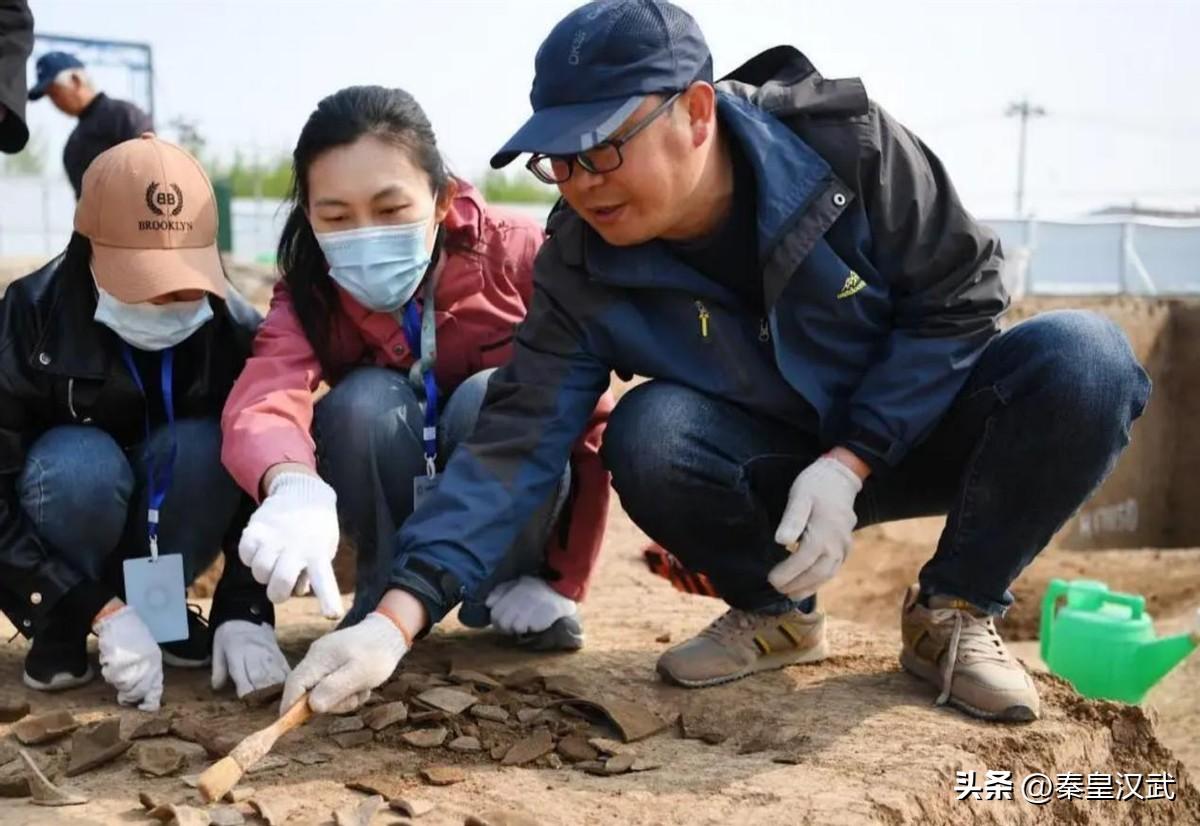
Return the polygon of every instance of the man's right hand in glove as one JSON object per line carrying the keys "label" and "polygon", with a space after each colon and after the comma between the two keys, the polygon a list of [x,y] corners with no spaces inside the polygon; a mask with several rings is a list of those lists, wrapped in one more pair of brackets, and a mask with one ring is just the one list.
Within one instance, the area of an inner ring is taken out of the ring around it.
{"label": "man's right hand in glove", "polygon": [[143,711],[156,711],[160,707],[163,691],[163,672],[161,651],[150,631],[132,607],[113,599],[99,615],[92,627],[99,639],[99,659],[103,679],[117,690],[117,701],[123,705],[135,705]]}
{"label": "man's right hand in glove", "polygon": [[407,592],[395,589],[385,594],[377,610],[369,614],[358,624],[332,632],[314,642],[305,657],[287,679],[281,703],[281,713],[289,708],[307,691],[309,706],[317,713],[347,714],[365,703],[372,689],[386,682],[410,648],[415,631],[424,627],[427,615],[422,604]]}
{"label": "man's right hand in glove", "polygon": [[256,581],[267,586],[267,596],[274,603],[284,602],[294,593],[303,593],[306,579],[315,594],[325,617],[335,619],[343,615],[342,603],[332,565],[340,536],[335,491],[315,474],[302,472],[283,472],[271,479],[265,499],[250,519],[239,543],[239,557],[250,569]]}

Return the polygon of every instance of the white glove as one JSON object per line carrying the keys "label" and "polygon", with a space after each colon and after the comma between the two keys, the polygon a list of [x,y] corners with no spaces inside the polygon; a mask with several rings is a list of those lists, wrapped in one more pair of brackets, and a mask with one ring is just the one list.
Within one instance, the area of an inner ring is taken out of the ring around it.
{"label": "white glove", "polygon": [[372,689],[382,684],[390,677],[409,648],[405,635],[390,619],[373,611],[356,625],[331,632],[313,643],[305,657],[287,679],[281,702],[281,712],[291,707],[305,691],[309,691],[309,704],[316,713],[344,714],[355,710],[366,701]]}
{"label": "white glove", "polygon": [[131,606],[126,605],[98,622],[94,628],[99,640],[99,659],[103,679],[117,690],[117,701],[123,705],[136,705],[143,711],[156,711],[160,707],[163,690],[163,672],[161,651],[148,628]]}
{"label": "white glove", "polygon": [[288,472],[279,474],[271,483],[267,496],[250,519],[239,543],[239,557],[251,570],[255,581],[267,585],[267,596],[274,603],[282,603],[294,594],[306,592],[305,577],[316,595],[323,615],[331,619],[342,617],[343,607],[332,565],[340,536],[335,491],[316,475]]}
{"label": "white glove", "polygon": [[290,671],[290,667],[278,645],[274,628],[268,624],[237,620],[228,620],[217,627],[213,635],[212,689],[219,690],[232,678],[237,696],[241,698],[252,691],[283,683]]}
{"label": "white glove", "polygon": [[863,482],[848,466],[831,457],[823,456],[802,471],[791,486],[786,507],[775,536],[776,542],[787,547],[799,541],[799,547],[769,572],[768,580],[774,588],[792,599],[802,599],[815,593],[820,585],[831,579],[843,563],[852,543],[852,533],[857,521],[853,505]]}
{"label": "white glove", "polygon": [[485,603],[491,612],[491,624],[500,632],[513,635],[544,631],[560,618],[576,615],[577,603],[554,590],[544,579],[525,575],[518,579],[498,584],[487,596]]}

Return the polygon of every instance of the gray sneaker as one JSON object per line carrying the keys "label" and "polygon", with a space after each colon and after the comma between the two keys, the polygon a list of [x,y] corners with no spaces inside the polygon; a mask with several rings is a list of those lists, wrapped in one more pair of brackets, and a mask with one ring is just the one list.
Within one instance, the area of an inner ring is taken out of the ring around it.
{"label": "gray sneaker", "polygon": [[693,638],[669,649],[658,660],[657,671],[665,681],[686,687],[705,687],[733,681],[758,672],[777,669],[796,664],[816,662],[829,656],[824,614],[818,610],[807,614],[796,609],[780,615],[759,614],[730,609]]}
{"label": "gray sneaker", "polygon": [[902,646],[900,661],[904,669],[940,689],[937,704],[949,703],[975,717],[1012,722],[1029,722],[1040,717],[1040,702],[1035,685],[1023,666],[1010,654],[996,631],[993,617],[960,600],[939,596],[931,597],[928,608],[920,604],[918,585],[912,585],[906,594],[901,615]]}

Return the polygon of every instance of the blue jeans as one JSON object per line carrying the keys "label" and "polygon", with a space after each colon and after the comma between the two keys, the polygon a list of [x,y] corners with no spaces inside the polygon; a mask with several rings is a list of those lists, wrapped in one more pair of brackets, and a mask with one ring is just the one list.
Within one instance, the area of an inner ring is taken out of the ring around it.
{"label": "blue jeans", "polygon": [[[40,537],[87,579],[105,582],[123,596],[122,559],[149,556],[146,520],[148,494],[142,444],[125,451],[108,433],[95,427],[68,425],[49,429],[32,444],[16,486],[21,505]],[[186,582],[190,583],[214,561],[241,501],[240,491],[220,461],[221,430],[217,419],[185,419],[177,422],[177,452],[172,481],[160,511],[159,552],[182,554]],[[150,433],[149,445],[154,457],[165,456],[171,442],[165,425]]]}
{"label": "blue jeans", "polygon": [[[413,482],[426,473],[422,430],[425,422],[422,407],[405,374],[385,367],[359,367],[338,382],[316,406],[313,429],[317,448],[318,472],[337,492],[341,531],[355,542],[357,553],[355,598],[343,624],[354,624],[374,608],[390,580],[392,564],[392,537],[413,511]],[[459,619],[479,628],[491,622],[483,600],[496,583],[541,570],[546,543],[569,488],[569,468],[557,496],[534,515],[507,555],[505,564],[473,594],[465,599]],[[488,379],[495,370],[487,369],[468,378],[444,401],[438,423],[438,463],[440,471],[459,444],[472,434],[485,395]]]}
{"label": "blue jeans", "polygon": [[[1112,469],[1149,397],[1150,383],[1119,328],[1092,313],[1065,311],[1042,314],[1011,329],[991,341],[950,409],[934,429],[897,467],[869,477],[855,503],[859,526],[929,515],[949,515],[935,553],[919,574],[923,593],[959,597],[993,614],[1000,614],[1014,601],[1009,586]],[[706,573],[731,607],[775,613],[793,606],[767,583],[767,574],[787,553],[772,539],[794,477],[824,451],[815,436],[676,384],[655,380],[630,391],[617,405],[606,430],[603,455],[624,508],[639,526],[691,570]]]}

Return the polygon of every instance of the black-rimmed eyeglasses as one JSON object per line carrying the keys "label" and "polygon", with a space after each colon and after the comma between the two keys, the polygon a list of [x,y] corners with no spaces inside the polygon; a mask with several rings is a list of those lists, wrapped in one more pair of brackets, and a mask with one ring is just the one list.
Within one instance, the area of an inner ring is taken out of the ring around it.
{"label": "black-rimmed eyeglasses", "polygon": [[534,154],[525,165],[539,180],[549,184],[560,184],[570,179],[576,162],[587,171],[594,174],[602,174],[614,171],[623,164],[622,147],[642,131],[671,106],[683,92],[675,92],[621,137],[606,140],[583,152],[567,155]]}

